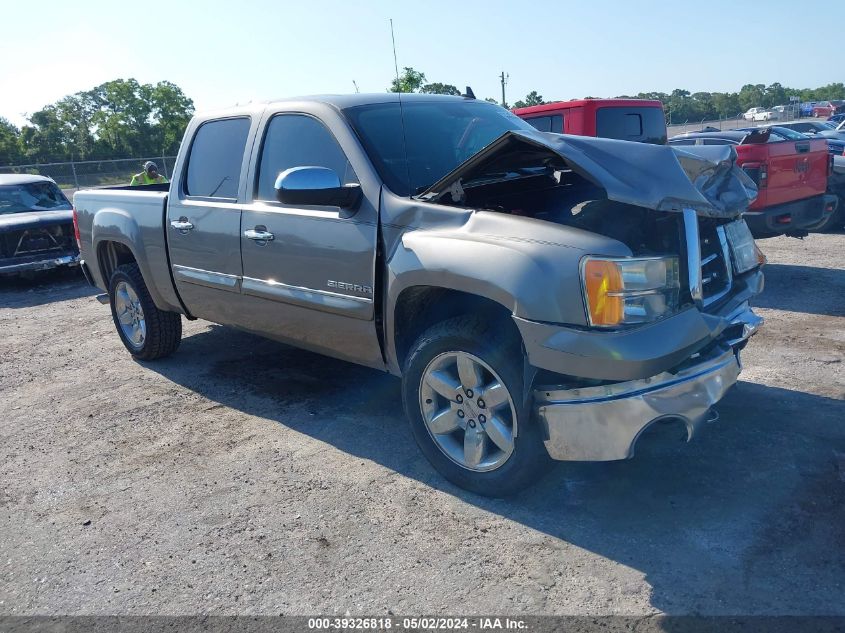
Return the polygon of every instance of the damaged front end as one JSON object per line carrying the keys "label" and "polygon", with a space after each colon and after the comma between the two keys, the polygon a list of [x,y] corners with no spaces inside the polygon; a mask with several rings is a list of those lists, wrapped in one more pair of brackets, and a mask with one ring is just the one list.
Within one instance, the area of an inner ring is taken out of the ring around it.
{"label": "damaged front end", "polygon": [[[633,457],[635,443],[645,429],[660,420],[681,420],[690,439],[740,373],[739,352],[762,323],[747,302],[763,289],[762,257],[741,215],[758,193],[754,182],[735,164],[736,154],[731,146],[677,148],[619,141],[518,131],[508,132],[421,194],[422,200],[531,218],[606,237],[614,252],[587,252],[579,259],[584,319],[577,323],[554,323],[524,315],[514,315],[531,366],[536,369],[533,385],[536,414],[546,433],[546,447],[553,458],[571,460],[615,460]],[[627,248],[627,255],[619,256],[619,242]]]}

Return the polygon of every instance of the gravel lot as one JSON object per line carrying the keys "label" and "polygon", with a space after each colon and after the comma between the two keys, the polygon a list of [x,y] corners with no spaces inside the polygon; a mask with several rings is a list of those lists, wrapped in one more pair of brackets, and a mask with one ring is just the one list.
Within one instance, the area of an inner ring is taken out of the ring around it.
{"label": "gravel lot", "polygon": [[398,380],[376,372],[269,342],[252,353],[253,336],[204,322],[188,322],[181,350],[166,362],[134,363],[115,335],[110,315],[76,274],[52,274],[31,282],[0,280],[0,614],[276,614],[349,613],[646,614],[845,614],[845,234],[762,240],[768,259],[766,292],[756,303],[768,324],[746,349],[742,379],[719,407],[721,418],[688,446],[673,434],[648,436],[634,461],[600,464],[561,464],[545,481],[517,499],[493,502],[464,492],[441,480],[418,453],[401,412]]}

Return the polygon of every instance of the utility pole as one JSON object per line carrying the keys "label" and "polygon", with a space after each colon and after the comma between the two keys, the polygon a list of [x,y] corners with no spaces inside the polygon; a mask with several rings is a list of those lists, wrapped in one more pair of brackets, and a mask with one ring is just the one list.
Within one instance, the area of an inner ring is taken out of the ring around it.
{"label": "utility pole", "polygon": [[504,71],[501,72],[500,78],[502,93],[502,101],[501,103],[502,107],[507,108],[505,89],[506,84],[509,78],[509,75],[506,75]]}

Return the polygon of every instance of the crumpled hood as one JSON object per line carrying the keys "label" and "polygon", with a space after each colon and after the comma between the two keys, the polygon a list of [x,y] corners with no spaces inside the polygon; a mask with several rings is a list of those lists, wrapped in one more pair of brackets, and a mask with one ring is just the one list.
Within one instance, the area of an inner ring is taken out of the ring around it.
{"label": "crumpled hood", "polygon": [[0,214],[0,231],[21,230],[28,228],[33,228],[58,224],[64,224],[73,222],[73,211],[69,210],[52,210],[28,211],[4,214]]}
{"label": "crumpled hood", "polygon": [[456,184],[488,174],[512,172],[543,165],[557,169],[570,168],[603,189],[610,200],[662,211],[680,211],[685,208],[693,208],[699,215],[711,217],[733,217],[739,215],[757,198],[757,186],[736,164],[736,153],[732,146],[694,146],[674,147],[616,140],[528,131],[508,131],[442,178],[418,198],[434,202],[455,189]]}

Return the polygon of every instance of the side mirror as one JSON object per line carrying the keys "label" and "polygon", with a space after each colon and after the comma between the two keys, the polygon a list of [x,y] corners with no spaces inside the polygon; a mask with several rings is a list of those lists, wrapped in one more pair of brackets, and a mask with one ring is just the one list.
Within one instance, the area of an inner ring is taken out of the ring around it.
{"label": "side mirror", "polygon": [[292,205],[321,206],[335,206],[343,208],[354,207],[360,200],[362,194],[360,184],[353,184],[341,185],[338,175],[332,169],[314,166],[302,166],[288,169],[279,174],[275,183],[276,197],[279,202]]}

